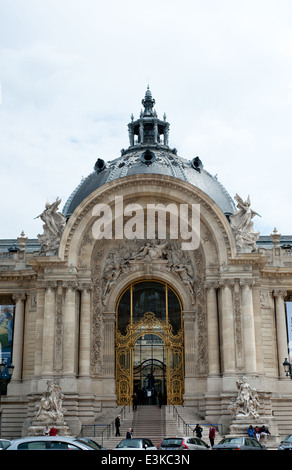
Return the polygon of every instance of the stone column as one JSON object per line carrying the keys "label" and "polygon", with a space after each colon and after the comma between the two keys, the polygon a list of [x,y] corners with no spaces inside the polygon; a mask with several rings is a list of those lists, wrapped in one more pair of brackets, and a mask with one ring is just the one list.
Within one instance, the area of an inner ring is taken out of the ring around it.
{"label": "stone column", "polygon": [[130,147],[131,146],[135,145],[134,144],[134,129],[132,125],[130,123],[128,126],[129,138]]}
{"label": "stone column", "polygon": [[37,310],[36,321],[35,342],[35,346],[34,361],[35,365],[34,370],[34,376],[42,376],[42,365],[43,343],[43,325],[44,319],[45,297],[45,290],[42,282],[40,281],[37,286]]}
{"label": "stone column", "polygon": [[16,302],[15,306],[14,323],[13,346],[13,351],[12,362],[14,366],[14,370],[12,380],[17,381],[22,380],[23,351],[24,329],[24,304],[26,296],[23,292],[19,294],[14,294],[12,299]]}
{"label": "stone column", "polygon": [[92,287],[90,283],[84,283],[79,286],[81,293],[80,323],[80,341],[79,364],[79,376],[90,376],[90,325],[91,303],[91,293]]}
{"label": "stone column", "polygon": [[285,312],[285,308],[284,299],[287,294],[286,290],[274,290],[273,294],[275,298],[276,308],[276,326],[277,340],[278,362],[278,372],[280,377],[285,377],[285,374],[283,366],[283,362],[286,357],[288,357],[287,336],[286,317]]}
{"label": "stone column", "polygon": [[214,283],[206,284],[207,292],[207,312],[208,334],[208,349],[209,371],[209,375],[220,375],[220,363],[219,340],[219,327],[218,323],[217,300],[216,289],[217,285]]}
{"label": "stone column", "polygon": [[55,324],[55,311],[56,307],[55,302],[55,291],[57,287],[57,282],[53,281],[44,282],[45,291],[44,308],[43,333],[42,361],[42,376],[52,376],[54,372],[53,370],[54,362],[54,346]]}
{"label": "stone column", "polygon": [[144,142],[144,125],[142,120],[140,123],[139,130],[140,140],[140,144],[143,144]]}
{"label": "stone column", "polygon": [[253,300],[252,291],[253,281],[249,279],[240,279],[241,293],[241,313],[242,317],[243,339],[244,350],[245,364],[245,369],[246,373],[256,373],[256,354],[255,331],[254,321]]}
{"label": "stone column", "polygon": [[104,375],[110,377],[114,377],[115,371],[115,316],[116,316],[115,312],[104,312],[103,318],[104,326],[104,346],[103,359]]}
{"label": "stone column", "polygon": [[235,350],[234,327],[234,315],[232,293],[232,289],[235,283],[231,280],[224,280],[220,282],[221,290],[221,334],[222,348],[221,348],[223,359],[223,372],[228,374],[229,373],[235,373]]}
{"label": "stone column", "polygon": [[66,289],[65,300],[64,320],[63,363],[63,371],[64,375],[70,376],[74,376],[76,373],[77,345],[76,343],[77,339],[77,320],[76,297],[76,293],[77,283],[74,281],[70,281],[63,284]]}

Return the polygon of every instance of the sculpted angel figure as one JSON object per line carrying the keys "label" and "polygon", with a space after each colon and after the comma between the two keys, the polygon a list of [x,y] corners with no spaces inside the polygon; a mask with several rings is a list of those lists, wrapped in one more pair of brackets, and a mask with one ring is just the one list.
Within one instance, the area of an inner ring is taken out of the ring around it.
{"label": "sculpted angel figure", "polygon": [[41,245],[41,253],[44,253],[50,250],[55,250],[58,246],[61,236],[66,224],[66,217],[62,213],[58,211],[58,207],[61,203],[61,199],[57,198],[55,202],[51,204],[48,201],[45,206],[45,210],[38,216],[35,218],[40,218],[44,223],[43,227],[44,233],[38,235],[38,239]]}
{"label": "sculpted angel figure", "polygon": [[256,241],[258,240],[260,233],[255,231],[253,225],[252,218],[256,215],[260,215],[251,209],[250,197],[248,196],[247,200],[243,201],[241,197],[237,193],[234,198],[237,203],[237,211],[230,216],[230,224],[235,234],[236,241],[237,245],[241,248],[248,248],[252,251],[256,251]]}

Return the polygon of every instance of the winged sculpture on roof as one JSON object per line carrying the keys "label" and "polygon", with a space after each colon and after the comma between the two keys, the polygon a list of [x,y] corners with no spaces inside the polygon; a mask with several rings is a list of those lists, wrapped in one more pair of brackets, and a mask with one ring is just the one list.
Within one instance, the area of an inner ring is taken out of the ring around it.
{"label": "winged sculpture on roof", "polygon": [[237,203],[237,210],[230,217],[230,225],[234,232],[237,246],[241,249],[245,251],[257,251],[256,242],[259,237],[260,233],[255,231],[254,228],[252,219],[256,216],[261,216],[251,208],[250,195],[245,202],[237,193],[234,198]]}

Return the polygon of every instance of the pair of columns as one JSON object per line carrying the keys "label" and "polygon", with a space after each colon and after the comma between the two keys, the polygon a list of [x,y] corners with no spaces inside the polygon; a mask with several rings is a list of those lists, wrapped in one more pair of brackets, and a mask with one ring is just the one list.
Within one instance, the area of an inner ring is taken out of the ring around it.
{"label": "pair of columns", "polygon": [[[233,295],[234,282],[226,280],[216,285],[215,283],[207,285],[207,313],[208,317],[209,375],[219,375],[221,368],[219,350],[222,354],[222,364],[224,373],[234,373],[236,369],[235,357],[236,351],[234,322],[235,324]],[[247,280],[240,280],[241,296],[240,300],[241,316],[241,325],[243,333],[243,347],[245,363],[245,373],[250,374],[257,373],[256,340],[254,314],[252,286],[254,281],[246,279]],[[287,354],[287,335],[285,306],[284,299],[286,295],[286,291],[280,290],[274,290],[273,295],[275,299],[276,327],[278,362],[278,373],[280,377],[285,376],[282,364]],[[217,287],[220,287],[221,292],[219,309],[220,315],[218,315]],[[221,339],[222,345],[219,344]]]}
{"label": "pair of columns", "polygon": [[[230,280],[224,280],[217,285],[213,283],[207,284],[207,313],[208,317],[209,375],[219,375],[221,370],[220,359],[220,351],[222,355],[222,365],[224,373],[234,373],[236,370],[235,356],[236,358],[235,330],[234,326],[235,322],[233,294],[234,296],[234,281]],[[251,374],[256,373],[257,369],[256,360],[256,346],[254,316],[252,289],[253,284],[252,280],[241,280],[239,284],[241,291],[240,301],[241,315],[241,325],[243,333],[243,347],[245,362],[245,372]],[[220,297],[218,306],[217,294],[217,287],[220,287]],[[218,307],[220,314],[218,317]]]}
{"label": "pair of columns", "polygon": [[[78,373],[79,376],[90,376],[90,323],[91,301],[91,284],[85,284],[81,285],[74,282],[65,282],[60,285],[54,282],[49,282],[45,284],[43,327],[42,355],[41,374],[45,376],[53,375],[55,370],[62,371],[63,375],[70,376],[74,376]],[[80,301],[80,320],[77,308],[76,294],[77,290],[81,292]],[[58,308],[60,309],[60,317],[58,317]],[[65,296],[64,302],[62,302],[63,293]],[[59,302],[62,306],[57,307]]]}

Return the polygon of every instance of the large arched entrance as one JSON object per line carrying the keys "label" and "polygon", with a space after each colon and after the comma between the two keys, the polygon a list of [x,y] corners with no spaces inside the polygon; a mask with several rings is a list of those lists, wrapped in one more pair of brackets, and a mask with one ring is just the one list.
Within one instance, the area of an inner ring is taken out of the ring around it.
{"label": "large arched entrance", "polygon": [[116,335],[115,339],[116,359],[116,389],[118,404],[123,405],[131,403],[133,392],[137,393],[138,399],[141,404],[155,404],[160,397],[164,403],[173,404],[182,404],[184,389],[184,342],[181,301],[175,291],[166,283],[159,281],[147,280],[133,283],[124,290],[117,303],[116,314]]}

